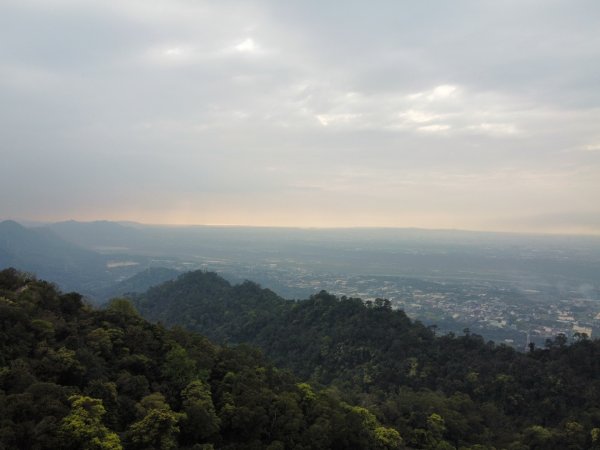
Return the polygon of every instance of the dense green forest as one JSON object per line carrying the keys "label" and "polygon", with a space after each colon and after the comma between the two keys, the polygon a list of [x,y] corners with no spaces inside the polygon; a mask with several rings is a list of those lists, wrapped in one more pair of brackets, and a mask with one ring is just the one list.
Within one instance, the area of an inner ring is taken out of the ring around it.
{"label": "dense green forest", "polygon": [[403,441],[396,430],[382,426],[369,410],[342,402],[335,389],[323,390],[302,382],[288,371],[278,369],[265,360],[260,351],[247,346],[228,347],[215,345],[203,336],[178,328],[169,329],[144,320],[126,299],[114,299],[102,310],[86,305],[80,294],[59,292],[56,286],[11,269],[0,272],[0,449],[111,449],[271,449],[400,449]]}
{"label": "dense green forest", "polygon": [[448,335],[436,336],[436,329],[411,320],[401,311],[393,310],[385,299],[367,302],[352,298],[338,298],[323,292],[304,301],[287,301],[251,282],[233,286],[215,273],[190,272],[152,289],[134,300],[143,315],[170,325],[179,324],[206,335],[220,343],[249,343],[260,347],[275,364],[290,369],[298,376],[315,384],[336,389],[345,401],[363,406],[374,413],[381,422],[399,431],[408,447],[432,449],[470,448],[543,449],[600,449],[600,342],[580,336],[569,346],[564,335],[548,341],[545,348],[532,348],[526,353],[520,353],[509,347],[488,342],[466,330],[462,336]]}

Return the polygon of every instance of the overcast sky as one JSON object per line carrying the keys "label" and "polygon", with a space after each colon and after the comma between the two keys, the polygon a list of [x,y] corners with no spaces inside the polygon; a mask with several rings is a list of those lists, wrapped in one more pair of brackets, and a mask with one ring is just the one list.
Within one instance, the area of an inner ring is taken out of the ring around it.
{"label": "overcast sky", "polygon": [[600,233],[600,3],[596,0],[351,1],[45,0],[0,0],[0,217],[35,220],[114,219],[156,223],[230,224],[304,226],[385,226],[555,232]]}

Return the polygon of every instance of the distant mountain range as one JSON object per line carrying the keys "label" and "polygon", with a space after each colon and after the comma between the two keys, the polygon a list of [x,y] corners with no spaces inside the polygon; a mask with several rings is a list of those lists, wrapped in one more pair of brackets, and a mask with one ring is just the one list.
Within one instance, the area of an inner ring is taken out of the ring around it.
{"label": "distant mountain range", "polygon": [[[230,265],[258,267],[275,263],[279,269],[302,268],[309,271],[334,273],[373,274],[435,279],[467,279],[498,280],[528,284],[569,284],[596,283],[600,269],[600,237],[580,236],[553,236],[447,230],[350,228],[346,229],[311,229],[255,227],[181,226],[149,225],[103,221],[89,222],[68,221],[49,225],[49,229],[62,238],[79,246],[105,254],[123,254],[159,258],[172,258],[225,273]],[[249,274],[252,279],[260,278],[260,274]]]}
{"label": "distant mountain range", "polygon": [[[181,271],[202,268],[225,274],[231,279],[250,279],[257,280],[288,298],[303,298],[317,291],[312,287],[327,278],[329,282],[338,276],[386,276],[434,280],[498,282],[530,289],[549,286],[566,292],[571,291],[596,289],[600,272],[600,238],[580,236],[542,236],[443,230],[394,229],[319,229],[195,226],[165,226],[105,221],[85,222],[69,221],[34,227],[24,227],[13,221],[5,221],[0,228],[0,266],[11,265],[53,279],[64,289],[76,289],[96,299],[104,299],[114,285],[148,268],[167,267]],[[332,290],[336,287],[331,284],[326,288]]]}
{"label": "distant mountain range", "polygon": [[40,277],[53,280],[65,290],[80,290],[87,293],[106,282],[109,278],[106,266],[107,258],[99,253],[85,249],[60,237],[49,228],[27,228],[13,221],[2,221],[0,225],[0,268],[11,267],[33,273]]}
{"label": "distant mountain range", "polygon": [[[135,238],[138,230],[111,222],[96,222],[90,223],[64,222],[42,227],[25,227],[14,221],[8,220],[0,223],[0,269],[11,267],[34,274],[41,278],[53,280],[64,291],[79,291],[94,301],[101,302],[122,294],[133,292],[143,292],[150,287],[176,277],[180,272],[172,269],[148,267],[145,258],[133,255],[123,254],[123,249]],[[111,250],[103,254],[93,248]]]}

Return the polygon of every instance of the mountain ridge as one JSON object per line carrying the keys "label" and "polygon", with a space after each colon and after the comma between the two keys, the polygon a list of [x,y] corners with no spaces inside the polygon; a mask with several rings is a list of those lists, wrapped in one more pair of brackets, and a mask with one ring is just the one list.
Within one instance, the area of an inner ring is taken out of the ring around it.
{"label": "mountain ridge", "polygon": [[78,450],[82,449],[109,450],[179,449],[186,450],[333,449],[363,448],[377,450],[399,449],[402,441],[397,431],[382,426],[367,409],[343,403],[331,393],[317,389],[268,363],[256,349],[242,346],[235,348],[218,347],[199,335],[150,323],[140,317],[131,304],[124,300],[114,300],[102,311],[86,305],[78,293],[62,294],[50,283],[38,280],[12,269],[0,271],[0,434],[0,448]]}
{"label": "mountain ridge", "polygon": [[82,290],[86,291],[101,283],[106,271],[106,261],[105,257],[97,253],[79,246],[62,238],[46,227],[36,228],[27,228],[14,221],[2,221],[0,225],[0,268],[12,266],[30,272],[34,272],[41,277],[51,279],[60,284],[65,290]]}
{"label": "mountain ridge", "polygon": [[600,429],[600,416],[593,411],[600,402],[600,341],[580,337],[570,345],[562,334],[548,341],[545,348],[521,353],[503,344],[497,345],[465,329],[462,337],[452,334],[437,336],[434,328],[410,320],[402,311],[392,309],[390,303],[383,299],[367,302],[354,298],[338,297],[322,292],[302,301],[287,301],[249,281],[233,286],[214,273],[192,272],[133,298],[141,313],[150,319],[183,326],[209,336],[219,342],[256,345],[279,366],[289,368],[297,375],[314,383],[338,388],[345,399],[370,406],[382,422],[395,427],[413,448],[426,448],[414,430],[422,428],[428,414],[438,413],[444,422],[443,438],[457,448],[478,445],[500,448],[519,448],[514,442],[541,439],[545,444],[529,448],[557,449],[586,447],[568,443],[566,427],[572,425],[587,431],[587,437],[578,437],[588,442],[593,429]]}

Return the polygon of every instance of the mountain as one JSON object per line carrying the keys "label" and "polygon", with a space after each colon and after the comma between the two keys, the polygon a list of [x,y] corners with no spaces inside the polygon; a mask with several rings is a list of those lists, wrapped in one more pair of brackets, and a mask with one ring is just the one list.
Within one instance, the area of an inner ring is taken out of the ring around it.
{"label": "mountain", "polygon": [[99,301],[103,301],[127,294],[138,293],[142,293],[153,287],[175,278],[182,273],[177,270],[161,267],[151,267],[140,272],[101,291],[96,294]]}
{"label": "mountain", "polygon": [[242,450],[275,449],[401,449],[401,437],[394,429],[383,427],[368,409],[340,402],[335,393],[317,389],[268,363],[257,350],[246,346],[231,348],[217,346],[201,336],[179,329],[170,330],[142,319],[129,302],[121,299],[113,301],[103,311],[84,304],[79,293],[61,294],[52,284],[34,279],[13,269],[0,272],[0,449],[120,450],[171,449],[238,449]]}
{"label": "mountain", "polygon": [[[546,348],[520,353],[507,346],[486,342],[466,329],[463,336],[448,335],[436,336],[435,329],[410,320],[402,311],[392,309],[385,299],[368,302],[353,298],[339,298],[323,292],[303,301],[287,301],[251,282],[233,286],[214,273],[190,272],[134,298],[144,317],[170,324],[179,324],[224,343],[249,343],[258,346],[278,365],[292,369],[296,375],[322,385],[335,387],[345,400],[369,406],[382,422],[397,429],[411,448],[533,448],[556,449],[595,448],[600,437],[600,341],[578,336],[577,341],[570,345],[562,334],[546,343]],[[427,432],[436,434],[428,442],[425,436]]]}
{"label": "mountain", "polygon": [[180,324],[197,331],[201,330],[207,337],[222,343],[233,343],[250,342],[259,328],[267,326],[271,322],[278,319],[281,310],[291,305],[273,292],[248,281],[233,287],[228,281],[212,272],[194,271],[183,274],[176,279],[151,288],[143,295],[134,296],[137,306],[151,320],[160,321],[166,324]]}
{"label": "mountain", "polygon": [[13,267],[26,271],[35,273],[41,277],[51,279],[59,284],[64,290],[82,290],[86,292],[106,282],[107,277],[106,258],[98,253],[84,249],[61,238],[50,230],[46,228],[27,228],[13,221],[2,221],[0,225],[0,268]]}

